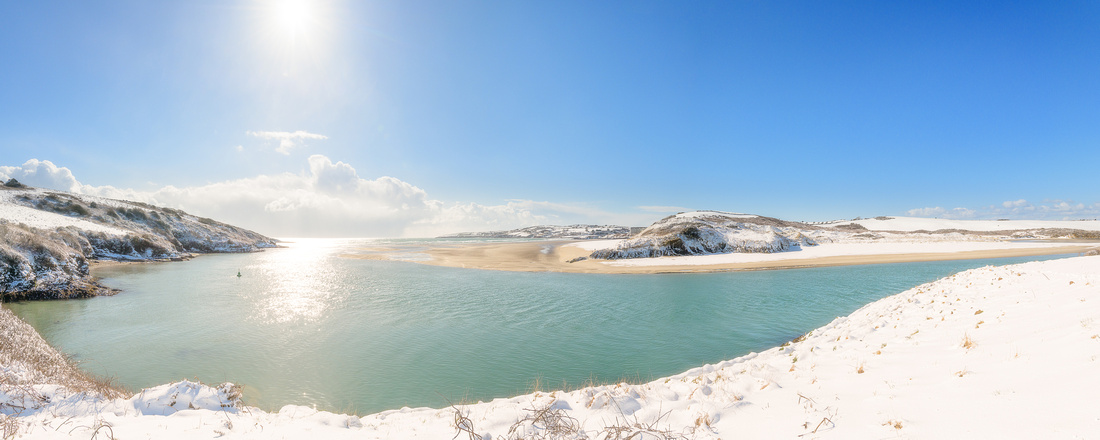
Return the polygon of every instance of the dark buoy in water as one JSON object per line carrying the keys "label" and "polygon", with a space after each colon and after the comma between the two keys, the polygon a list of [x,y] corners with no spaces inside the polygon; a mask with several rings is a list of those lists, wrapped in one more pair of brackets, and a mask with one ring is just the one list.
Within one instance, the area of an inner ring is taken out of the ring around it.
{"label": "dark buoy in water", "polygon": [[239,269],[237,276],[239,279],[242,275]]}

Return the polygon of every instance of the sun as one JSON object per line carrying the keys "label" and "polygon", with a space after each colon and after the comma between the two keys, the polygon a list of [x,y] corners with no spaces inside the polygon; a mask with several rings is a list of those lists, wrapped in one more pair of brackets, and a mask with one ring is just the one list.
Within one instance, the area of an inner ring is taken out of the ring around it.
{"label": "sun", "polygon": [[276,0],[273,6],[273,18],[275,22],[275,26],[286,36],[295,40],[307,33],[314,20],[314,10],[312,2],[305,0]]}

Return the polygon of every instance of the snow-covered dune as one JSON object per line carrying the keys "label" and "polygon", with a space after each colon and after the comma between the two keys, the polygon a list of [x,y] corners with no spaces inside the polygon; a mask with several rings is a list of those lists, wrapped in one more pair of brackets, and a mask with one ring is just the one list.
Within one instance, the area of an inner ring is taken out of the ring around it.
{"label": "snow-covered dune", "polygon": [[591,254],[591,258],[615,260],[619,259],[728,253],[767,253],[787,251],[794,247],[817,245],[815,240],[803,234],[806,230],[793,223],[760,216],[709,211],[699,211],[670,216],[656,222],[632,238],[618,243],[612,248],[596,250]]}
{"label": "snow-covered dune", "polygon": [[144,390],[129,398],[106,399],[87,394],[74,394],[52,384],[33,382],[23,365],[3,365],[6,381],[0,383],[0,403],[5,431],[32,438],[92,438],[97,431],[119,438],[186,438],[475,439],[548,438],[574,439],[657,438],[729,439],[817,438],[850,439],[909,438],[1093,438],[1100,428],[1092,397],[1100,392],[1100,319],[1100,258],[1095,256],[975,269],[916,287],[868,305],[780,347],[644,383],[604,385],[569,391],[540,392],[488,402],[437,409],[400,409],[362,417],[320,412],[296,405],[271,413],[239,406],[234,386],[207,387],[185,381]]}
{"label": "snow-covered dune", "polygon": [[605,240],[571,245],[590,251],[589,258],[618,261],[607,264],[636,266],[687,265],[704,265],[851,255],[867,255],[874,252],[899,253],[956,252],[990,249],[1015,249],[1033,247],[1056,247],[1059,243],[1022,243],[1017,239],[1100,239],[1100,221],[967,221],[898,217],[885,217],[814,224],[786,221],[764,216],[708,211],[682,213],[661,219],[630,239],[617,241]]}
{"label": "snow-covered dune", "polygon": [[831,222],[820,225],[830,227],[855,224],[872,231],[897,231],[902,232],[952,230],[983,232],[1039,230],[1048,229],[1082,230],[1087,231],[1100,231],[1100,221],[1092,220],[1068,221],[1040,220],[958,220],[931,218],[901,217],[876,217],[876,218]]}

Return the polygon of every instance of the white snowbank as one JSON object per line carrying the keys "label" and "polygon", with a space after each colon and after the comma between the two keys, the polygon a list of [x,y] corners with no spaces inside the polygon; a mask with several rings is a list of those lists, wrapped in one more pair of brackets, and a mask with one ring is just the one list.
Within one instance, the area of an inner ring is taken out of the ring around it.
{"label": "white snowbank", "polygon": [[[456,430],[456,422],[484,439],[508,439],[510,434],[546,435],[548,427],[573,427],[589,438],[606,439],[613,428],[625,430],[623,437],[644,428],[700,439],[741,438],[822,438],[1092,438],[1100,431],[1094,398],[1100,388],[1100,256],[1067,259],[970,270],[879,300],[808,334],[798,342],[639,385],[621,384],[586,388],[570,392],[539,393],[459,407],[461,418],[454,409],[403,409],[359,417],[322,412],[290,405],[275,413],[232,407],[232,392],[184,382],[149,389],[129,399],[106,401],[70,395],[44,384],[37,387],[46,398],[39,407],[16,411],[6,394],[0,394],[5,422],[29,438],[91,438],[97,429],[119,438],[272,438],[441,439],[474,437]],[[535,408],[554,416],[533,420]]]}

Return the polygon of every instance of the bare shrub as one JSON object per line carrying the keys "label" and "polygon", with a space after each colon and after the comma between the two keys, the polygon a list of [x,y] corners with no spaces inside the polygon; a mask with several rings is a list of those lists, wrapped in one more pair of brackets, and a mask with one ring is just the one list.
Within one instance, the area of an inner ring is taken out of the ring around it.
{"label": "bare shrub", "polygon": [[45,403],[45,398],[38,394],[30,385],[44,383],[57,384],[74,393],[81,393],[108,398],[125,397],[125,392],[110,379],[98,378],[81,371],[67,358],[45,342],[31,326],[20,319],[7,309],[0,309],[0,334],[4,334],[5,338],[0,338],[0,365],[11,366],[22,366],[25,370],[23,378],[17,379],[10,375],[0,375],[0,388],[10,396],[17,396],[25,405],[31,407]]}
{"label": "bare shrub", "polygon": [[666,412],[661,415],[655,420],[649,423],[642,423],[635,417],[632,423],[624,418],[617,423],[606,426],[598,432],[595,438],[598,440],[642,440],[647,439],[670,440],[687,440],[688,438],[684,433],[676,433],[667,427],[661,429],[660,424],[661,420],[667,417],[670,414]]}
{"label": "bare shrub", "polygon": [[3,440],[7,440],[14,439],[19,434],[20,426],[18,421],[15,417],[11,417],[0,413],[0,434]]}
{"label": "bare shrub", "polygon": [[528,414],[511,426],[508,432],[508,439],[539,440],[554,440],[587,438],[586,434],[581,430],[581,423],[567,413],[564,409],[557,405],[558,401],[548,401],[545,405],[524,409]]}
{"label": "bare shrub", "polygon": [[452,440],[457,439],[465,433],[469,440],[483,440],[482,436],[476,433],[472,420],[468,416],[469,412],[462,410],[453,404],[451,404],[451,407],[454,411],[454,416],[453,425],[457,431]]}

